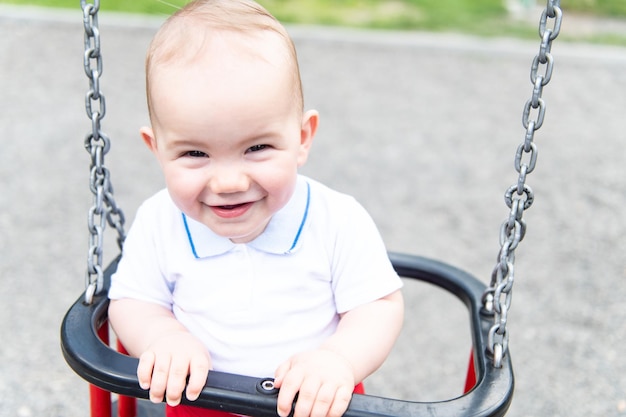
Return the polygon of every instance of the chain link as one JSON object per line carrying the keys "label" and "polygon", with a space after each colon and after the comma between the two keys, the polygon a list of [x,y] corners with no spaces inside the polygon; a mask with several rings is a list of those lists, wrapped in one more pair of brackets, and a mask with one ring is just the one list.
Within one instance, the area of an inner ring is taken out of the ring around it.
{"label": "chain link", "polygon": [[543,88],[551,79],[554,64],[551,52],[552,41],[557,38],[560,31],[562,16],[559,0],[548,0],[547,5],[541,16],[539,26],[539,34],[541,41],[539,53],[532,61],[530,76],[533,89],[531,98],[525,103],[522,116],[522,124],[526,130],[525,141],[517,147],[514,166],[519,175],[516,183],[506,190],[504,200],[510,210],[508,219],[503,222],[500,231],[500,248],[489,286],[483,296],[484,310],[493,315],[493,324],[489,331],[487,344],[489,352],[493,357],[493,366],[500,369],[502,360],[508,349],[509,336],[507,326],[512,297],[514,278],[515,251],[525,235],[526,223],[522,213],[534,203],[534,194],[530,186],[526,184],[526,176],[535,169],[537,157],[537,147],[534,142],[534,134],[543,124],[546,106],[542,98]]}
{"label": "chain link", "polygon": [[85,96],[85,108],[88,116],[91,121],[91,131],[86,134],[84,141],[84,145],[91,158],[89,185],[93,196],[93,204],[88,213],[89,244],[86,279],[85,303],[90,304],[94,296],[102,289],[104,284],[102,263],[103,259],[103,238],[107,223],[116,229],[118,236],[117,242],[121,250],[125,236],[124,227],[125,218],[122,211],[115,202],[109,171],[105,166],[105,156],[110,148],[110,139],[101,129],[101,121],[106,113],[105,98],[100,89],[100,78],[103,70],[100,42],[100,35],[98,22],[99,0],[89,3],[81,0],[81,7],[83,11],[84,35],[84,69],[89,82],[89,89]]}

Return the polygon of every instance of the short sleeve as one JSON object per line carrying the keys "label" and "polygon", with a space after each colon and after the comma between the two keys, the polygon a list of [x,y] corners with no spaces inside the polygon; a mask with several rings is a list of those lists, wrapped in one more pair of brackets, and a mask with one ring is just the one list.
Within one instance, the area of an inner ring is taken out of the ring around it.
{"label": "short sleeve", "polygon": [[371,302],[390,294],[403,286],[402,281],[395,271],[390,261],[382,238],[372,218],[362,206],[351,197],[346,197],[348,200],[343,209],[333,214],[336,218],[334,238],[334,249],[332,259],[332,279],[336,305],[338,313],[343,313],[361,305]]}
{"label": "short sleeve", "polygon": [[159,204],[162,199],[155,196],[140,207],[124,243],[121,259],[116,272],[112,277],[108,297],[114,299],[131,298],[156,303],[171,309],[173,283],[168,280],[165,264],[166,258],[159,243],[164,241],[168,236],[159,236],[171,229],[164,222],[163,216],[159,208]]}

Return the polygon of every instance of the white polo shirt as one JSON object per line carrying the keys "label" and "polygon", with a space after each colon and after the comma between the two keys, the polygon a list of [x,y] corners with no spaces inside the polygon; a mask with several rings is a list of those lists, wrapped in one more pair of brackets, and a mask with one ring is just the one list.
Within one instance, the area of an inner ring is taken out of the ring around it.
{"label": "white polo shirt", "polygon": [[258,377],[273,376],[276,367],[297,352],[314,349],[335,331],[340,314],[389,294],[402,286],[402,282],[393,269],[380,236],[370,216],[352,197],[337,192],[311,179],[299,176],[294,194],[285,207],[275,214],[262,234],[248,244],[237,244],[217,235],[204,225],[186,216],[175,206],[165,189],[149,199],[140,207],[124,245],[123,257],[112,280],[109,295],[110,299],[131,298],[153,302],[171,308],[178,320],[203,341],[211,355],[214,370]]}

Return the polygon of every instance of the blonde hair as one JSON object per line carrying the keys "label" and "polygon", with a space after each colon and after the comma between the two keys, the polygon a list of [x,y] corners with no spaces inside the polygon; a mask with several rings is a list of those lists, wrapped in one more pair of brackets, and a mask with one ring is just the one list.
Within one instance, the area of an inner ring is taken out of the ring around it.
{"label": "blonde hair", "polygon": [[292,65],[294,102],[300,112],[303,108],[303,94],[297,56],[294,44],[286,30],[278,20],[259,4],[251,0],[193,0],[168,18],[155,35],[148,49],[145,65],[146,75],[146,90],[149,114],[153,117],[152,111],[150,82],[152,72],[156,66],[180,59],[193,52],[193,46],[201,45],[205,36],[210,36],[211,32],[226,31],[247,35],[265,31],[273,32],[279,35],[284,41],[289,60]]}

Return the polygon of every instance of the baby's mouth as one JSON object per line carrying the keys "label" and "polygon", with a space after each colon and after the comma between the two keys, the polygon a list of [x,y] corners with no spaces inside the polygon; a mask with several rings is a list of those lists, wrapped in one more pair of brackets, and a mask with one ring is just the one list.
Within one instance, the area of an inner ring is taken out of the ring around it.
{"label": "baby's mouth", "polygon": [[230,205],[226,205],[216,206],[219,207],[220,209],[227,210],[232,210],[242,206],[249,203],[239,203],[241,204]]}
{"label": "baby's mouth", "polygon": [[247,212],[249,208],[253,205],[253,202],[248,202],[244,203],[230,205],[226,205],[212,206],[212,211],[220,217],[227,218],[233,218],[242,215]]}

